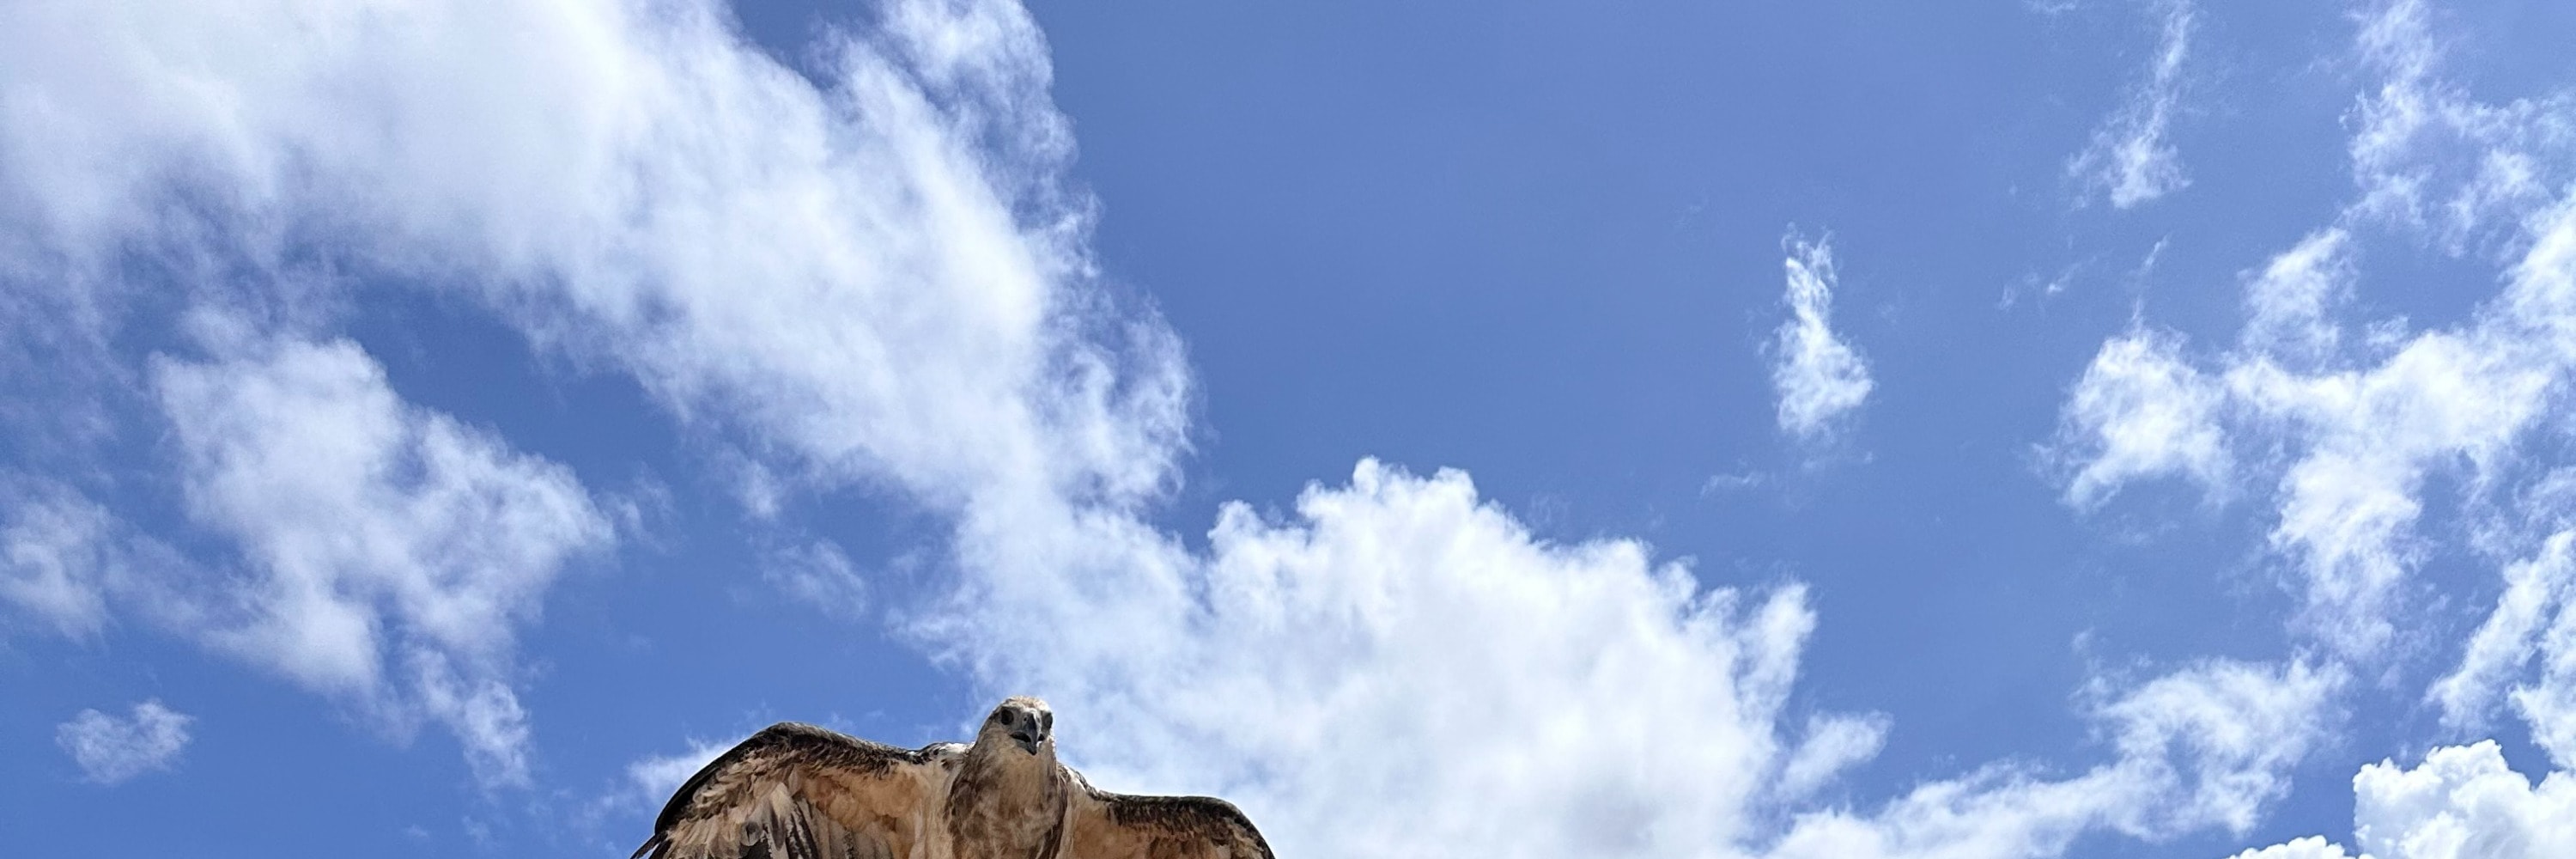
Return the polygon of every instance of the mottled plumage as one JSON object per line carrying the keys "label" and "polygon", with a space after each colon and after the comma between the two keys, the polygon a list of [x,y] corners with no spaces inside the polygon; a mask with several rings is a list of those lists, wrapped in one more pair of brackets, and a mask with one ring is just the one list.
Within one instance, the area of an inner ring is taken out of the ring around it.
{"label": "mottled plumage", "polygon": [[1056,761],[1051,712],[1035,698],[1011,698],[992,711],[972,745],[945,743],[909,750],[858,739],[809,725],[783,723],[763,730],[709,763],[677,790],[655,823],[655,832],[634,855],[654,859],[1273,859],[1261,835],[1232,804],[1209,797],[1130,796],[1095,790],[1080,774]]}

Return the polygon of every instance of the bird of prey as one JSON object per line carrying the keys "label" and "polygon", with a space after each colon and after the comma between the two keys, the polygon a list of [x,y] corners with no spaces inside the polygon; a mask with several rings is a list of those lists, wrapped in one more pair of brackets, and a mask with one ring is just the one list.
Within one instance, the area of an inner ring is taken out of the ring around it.
{"label": "bird of prey", "polygon": [[972,745],[940,742],[914,751],[854,738],[808,724],[783,723],[764,729],[708,763],[677,790],[633,859],[673,859],[1274,859],[1262,836],[1231,803],[1208,797],[1129,796],[1101,791],[1056,758],[1052,712],[1037,698],[1014,697],[1001,702],[983,722]]}

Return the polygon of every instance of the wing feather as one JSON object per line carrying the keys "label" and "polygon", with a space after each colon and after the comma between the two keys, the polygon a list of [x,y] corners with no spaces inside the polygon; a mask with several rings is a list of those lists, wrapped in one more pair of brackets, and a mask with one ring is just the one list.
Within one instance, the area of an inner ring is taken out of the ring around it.
{"label": "wing feather", "polygon": [[678,789],[656,820],[654,833],[631,859],[888,859],[913,855],[941,802],[956,754],[944,745],[912,751],[853,738],[811,725],[782,723],[759,732],[713,760]]}
{"label": "wing feather", "polygon": [[1230,802],[1205,796],[1135,796],[1096,790],[1077,774],[1072,774],[1078,788],[1068,804],[1065,840],[1057,859],[1274,859],[1269,846],[1251,822]]}

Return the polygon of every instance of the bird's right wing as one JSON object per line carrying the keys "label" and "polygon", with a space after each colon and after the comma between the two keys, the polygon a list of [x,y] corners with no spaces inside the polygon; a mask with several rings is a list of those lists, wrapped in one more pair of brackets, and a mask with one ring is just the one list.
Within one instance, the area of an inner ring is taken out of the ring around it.
{"label": "bird's right wing", "polygon": [[906,859],[928,836],[956,756],[953,745],[908,750],[861,740],[807,724],[783,723],[761,731],[709,763],[675,792],[655,823],[655,832],[637,851],[634,858],[669,859]]}

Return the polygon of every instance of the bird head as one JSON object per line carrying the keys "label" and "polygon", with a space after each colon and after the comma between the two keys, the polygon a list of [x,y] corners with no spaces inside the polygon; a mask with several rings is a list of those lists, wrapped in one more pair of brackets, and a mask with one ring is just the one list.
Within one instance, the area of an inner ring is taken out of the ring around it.
{"label": "bird head", "polygon": [[995,748],[1006,742],[1034,756],[1052,750],[1052,712],[1044,702],[1032,697],[1018,696],[1007,699],[995,708],[979,730],[977,744],[992,743]]}

